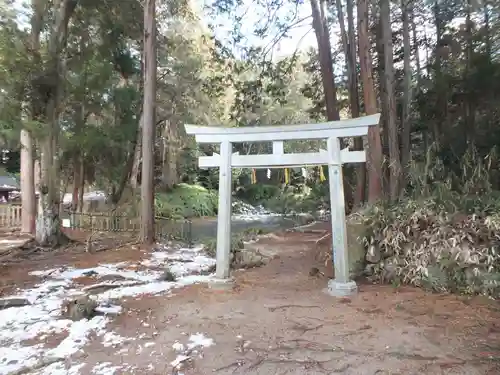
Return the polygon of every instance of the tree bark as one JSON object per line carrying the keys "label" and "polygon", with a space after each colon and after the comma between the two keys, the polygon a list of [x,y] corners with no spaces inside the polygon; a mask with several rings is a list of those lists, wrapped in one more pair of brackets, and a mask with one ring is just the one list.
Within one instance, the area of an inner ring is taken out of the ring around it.
{"label": "tree bark", "polygon": [[34,169],[34,151],[32,135],[28,130],[23,129],[20,136],[21,150],[20,156],[21,160],[20,182],[22,211],[21,216],[21,232],[24,233],[35,234],[36,203]]}
{"label": "tree bark", "polygon": [[[337,10],[341,31],[342,41],[346,63],[346,67],[348,79],[349,95],[350,108],[351,112],[351,117],[355,118],[360,116],[359,101],[358,84],[356,68],[356,38],[354,28],[353,4],[352,0],[347,0],[347,9],[348,29],[346,32],[342,4],[341,0],[336,0]],[[356,166],[356,187],[354,197],[354,207],[359,207],[365,202],[366,178],[366,169],[365,165]],[[363,150],[363,139],[360,137],[354,137],[354,148],[357,150]]]}
{"label": "tree bark", "polygon": [[[409,166],[411,149],[411,145],[410,141],[411,131],[410,113],[412,96],[412,82],[411,57],[410,24],[409,19],[411,12],[409,2],[409,0],[401,0],[403,31],[403,42],[404,64],[403,93],[402,118],[402,157],[401,155],[403,169],[407,170]],[[401,183],[403,188],[404,179],[402,178]]]}
{"label": "tree bark", "polygon": [[72,195],[71,210],[72,212],[76,212],[78,208],[78,200],[79,196],[80,180],[81,180],[80,175],[81,170],[80,165],[81,164],[80,159],[79,153],[74,157],[73,166],[73,184]]}
{"label": "tree bark", "polygon": [[399,144],[398,127],[396,116],[396,108],[394,86],[395,76],[394,71],[392,34],[390,14],[390,0],[381,0],[381,18],[382,40],[384,51],[384,57],[385,61],[384,68],[384,95],[386,99],[387,109],[387,126],[389,153],[389,163],[390,179],[389,190],[391,199],[395,200],[399,198],[401,191],[400,187],[401,181],[401,164]]}
{"label": "tree bark", "polygon": [[[465,130],[467,147],[470,153],[474,152],[475,136],[475,106],[473,94],[469,92],[466,92],[464,105],[465,109]],[[471,0],[467,0],[466,17],[466,26],[465,30],[466,34],[466,68],[464,74],[464,82],[467,81],[472,69],[472,62],[474,51],[473,43],[472,26],[471,14],[472,12],[472,4]]]}
{"label": "tree bark", "polygon": [[[415,19],[415,11],[413,6],[409,8],[410,14],[410,20],[412,32],[413,46],[414,53],[416,64],[416,83],[417,81],[416,91],[418,94],[421,84],[421,68],[419,48],[417,34]],[[408,1],[410,0],[405,0]]]}
{"label": "tree bark", "polygon": [[80,167],[79,165],[80,170],[79,175],[80,180],[78,182],[79,186],[78,207],[80,213],[84,212],[83,211],[84,200],[85,178],[85,160],[82,158],[80,162]]}
{"label": "tree bark", "polygon": [[326,20],[325,0],[310,0],[313,20],[313,25],[318,45],[318,50],[321,73],[326,105],[326,113],[328,121],[337,121],[340,119],[336,94],[335,77],[333,71],[333,60],[331,52],[331,47],[328,26]]}
{"label": "tree bark", "polygon": [[134,149],[134,154],[132,168],[130,174],[130,184],[133,189],[138,189],[138,183],[139,171],[141,166],[142,152],[142,133],[144,117],[143,116],[144,113],[141,111],[135,146]]}
{"label": "tree bark", "polygon": [[[368,0],[358,0],[357,6],[358,28],[358,44],[360,63],[361,78],[363,85],[363,91],[365,110],[366,114],[369,115],[377,113],[377,107],[373,77],[368,28],[369,13],[368,12]],[[368,201],[371,203],[383,198],[381,181],[382,177],[382,148],[380,136],[380,128],[377,124],[376,126],[370,126],[368,132],[368,143],[369,147],[367,160],[368,174]]]}
{"label": "tree bark", "polygon": [[178,153],[182,146],[179,137],[177,126],[169,121],[165,121],[165,125],[163,135],[162,169],[162,185],[167,190],[172,189],[179,181],[179,174],[177,169],[178,159]]}
{"label": "tree bark", "polygon": [[142,165],[141,188],[141,241],[145,244],[152,244],[155,239],[154,212],[154,171],[155,121],[156,99],[156,71],[157,67],[156,56],[156,17],[155,0],[146,0],[144,8],[144,99],[143,108],[144,120],[142,132]]}

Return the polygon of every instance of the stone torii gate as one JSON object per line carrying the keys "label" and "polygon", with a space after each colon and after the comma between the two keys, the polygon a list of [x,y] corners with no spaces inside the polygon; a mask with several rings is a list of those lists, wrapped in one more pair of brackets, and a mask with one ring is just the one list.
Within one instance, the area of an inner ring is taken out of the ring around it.
{"label": "stone torii gate", "polygon": [[[229,281],[230,273],[232,173],[232,168],[288,168],[328,164],[332,227],[333,259],[335,271],[335,279],[328,282],[328,293],[337,296],[345,296],[357,293],[357,285],[349,277],[348,250],[342,170],[342,165],[348,163],[362,163],[366,161],[365,151],[351,151],[347,148],[341,149],[340,138],[367,136],[369,126],[378,125],[380,118],[380,113],[359,118],[323,123],[280,126],[266,126],[235,128],[207,127],[191,125],[185,125],[187,134],[194,135],[197,143],[220,144],[220,154],[199,157],[199,168],[219,167],[219,198],[217,230],[216,265],[216,277],[222,281]],[[310,139],[327,139],[327,150],[307,153],[284,153],[283,142],[287,140],[308,140]],[[273,142],[273,154],[249,155],[241,155],[232,152],[232,144],[244,142],[267,142]]]}

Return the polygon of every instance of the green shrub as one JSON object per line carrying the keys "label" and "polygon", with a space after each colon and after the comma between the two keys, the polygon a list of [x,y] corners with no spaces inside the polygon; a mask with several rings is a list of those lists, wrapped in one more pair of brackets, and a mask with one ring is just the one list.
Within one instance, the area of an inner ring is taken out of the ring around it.
{"label": "green shrub", "polygon": [[157,193],[155,197],[155,205],[156,215],[171,218],[184,218],[206,216],[212,216],[216,215],[218,204],[218,195],[216,191],[210,190],[198,185],[180,184],[170,192],[166,193]]}
{"label": "green shrub", "polygon": [[243,199],[248,202],[252,204],[262,204],[266,201],[276,196],[280,195],[281,191],[280,186],[261,184],[253,184],[245,186],[239,188],[237,193],[237,197]]}

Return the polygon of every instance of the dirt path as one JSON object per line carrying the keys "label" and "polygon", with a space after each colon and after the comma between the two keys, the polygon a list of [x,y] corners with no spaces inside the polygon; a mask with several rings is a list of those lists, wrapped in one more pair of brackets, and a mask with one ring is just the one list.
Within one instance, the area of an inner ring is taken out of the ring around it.
{"label": "dirt path", "polygon": [[[309,276],[310,267],[316,264],[312,255],[313,242],[318,236],[295,233],[262,240],[258,243],[278,250],[279,257],[263,268],[236,272],[236,288],[232,291],[217,291],[202,285],[188,287],[169,297],[148,297],[122,302],[126,312],[113,321],[111,328],[120,339],[107,346],[96,340],[85,350],[85,366],[80,370],[82,374],[112,374],[97,369],[115,367],[115,374],[173,374],[196,375],[221,374],[345,374],[349,375],[402,374],[451,374],[484,375],[500,373],[500,305],[491,301],[430,294],[416,289],[385,286],[360,285],[360,294],[351,300],[336,300],[322,292],[327,282],[326,278]],[[180,347],[188,344],[190,334],[204,334],[205,344],[183,353],[192,360],[186,360],[184,368],[178,371],[171,364],[179,355]]]}

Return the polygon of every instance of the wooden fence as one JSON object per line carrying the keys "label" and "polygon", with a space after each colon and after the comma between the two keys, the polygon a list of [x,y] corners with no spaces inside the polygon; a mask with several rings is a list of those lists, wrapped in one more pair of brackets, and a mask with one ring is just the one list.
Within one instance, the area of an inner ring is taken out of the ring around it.
{"label": "wooden fence", "polygon": [[[123,232],[138,233],[140,229],[140,218],[116,213],[70,213],[64,212],[60,214],[62,219],[61,225],[66,228],[77,229],[85,231],[100,232]],[[155,217],[155,230],[157,238],[171,238],[187,240],[189,243],[192,239],[192,225],[190,220],[174,220],[167,218]],[[5,204],[0,204],[0,229],[15,230],[21,228],[21,205]]]}
{"label": "wooden fence", "polygon": [[0,204],[0,228],[5,229],[16,229],[21,227],[21,205],[5,204]]}
{"label": "wooden fence", "polygon": [[[140,218],[116,213],[70,213],[63,216],[62,222],[62,226],[68,228],[96,232],[125,232],[138,233],[140,229]],[[155,217],[155,232],[157,238],[173,238],[191,241],[192,237],[192,225],[190,220],[174,220],[167,218]]]}

